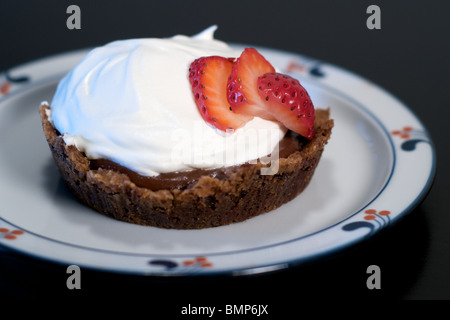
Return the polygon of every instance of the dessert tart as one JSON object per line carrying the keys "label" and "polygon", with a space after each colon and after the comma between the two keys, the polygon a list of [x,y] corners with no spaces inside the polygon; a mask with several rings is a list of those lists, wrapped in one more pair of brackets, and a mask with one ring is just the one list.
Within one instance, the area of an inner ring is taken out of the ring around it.
{"label": "dessert tart", "polygon": [[178,229],[197,229],[220,226],[242,221],[272,210],[293,199],[307,187],[317,166],[334,124],[328,110],[315,109],[308,94],[296,79],[279,73],[254,49],[249,48],[238,54],[222,42],[213,39],[213,27],[193,37],[180,36],[164,39],[137,39],[117,41],[93,50],[59,84],[52,103],[41,103],[40,108],[43,130],[56,165],[69,190],[83,203],[99,212],[118,220],[141,225]]}

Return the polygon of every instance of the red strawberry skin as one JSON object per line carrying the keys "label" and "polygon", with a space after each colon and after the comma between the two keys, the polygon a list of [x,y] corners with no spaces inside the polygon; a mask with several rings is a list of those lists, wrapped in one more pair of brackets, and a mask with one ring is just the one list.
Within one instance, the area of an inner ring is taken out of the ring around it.
{"label": "red strawberry skin", "polygon": [[[300,134],[308,139],[312,139],[314,135],[314,130],[315,112],[313,104],[308,93],[298,80],[287,75],[275,72],[271,72],[260,76],[257,80],[257,91],[261,99],[265,101],[264,108],[268,109],[262,113],[263,118],[267,112],[289,129]],[[259,116],[256,108],[253,108],[254,115]]]}
{"label": "red strawberry skin", "polygon": [[189,71],[189,77],[195,101],[202,116],[206,122],[222,131],[235,130],[239,128],[256,116],[267,120],[278,121],[287,128],[309,139],[313,139],[314,133],[315,110],[312,102],[307,92],[298,80],[287,75],[276,72],[273,66],[254,48],[246,48],[237,59],[215,56],[203,57],[195,60],[191,65]]}
{"label": "red strawberry skin", "polygon": [[211,56],[207,57],[202,57],[192,62],[189,69],[189,79],[192,89],[194,99],[201,115],[206,122],[220,130],[225,131],[238,129],[251,119],[251,117],[234,113],[232,112],[227,99],[227,85],[229,76],[232,71],[234,59],[217,56]]}
{"label": "red strawberry skin", "polygon": [[[228,80],[227,89],[227,97],[233,112],[246,115],[253,117],[255,114],[255,108],[259,110],[257,113],[261,116],[265,110],[263,101],[257,91],[257,85],[258,77],[271,72],[275,72],[274,68],[255,48],[246,48],[235,62],[233,66],[231,74]],[[271,116],[266,114],[265,118],[270,120]]]}

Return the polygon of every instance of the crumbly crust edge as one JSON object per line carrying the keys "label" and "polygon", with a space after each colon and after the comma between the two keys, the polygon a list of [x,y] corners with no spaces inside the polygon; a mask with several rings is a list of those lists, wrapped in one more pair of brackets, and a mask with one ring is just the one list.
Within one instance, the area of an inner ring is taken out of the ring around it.
{"label": "crumbly crust edge", "polygon": [[302,148],[286,158],[279,159],[278,172],[273,175],[260,175],[260,169],[269,165],[260,164],[243,165],[226,179],[222,180],[203,175],[191,188],[183,190],[176,189],[154,191],[135,185],[126,174],[104,169],[91,170],[88,158],[74,146],[66,145],[62,136],[57,131],[48,117],[49,105],[43,104],[39,107],[43,130],[55,162],[67,186],[79,200],[95,210],[119,220],[144,225],[180,229],[197,229],[224,225],[245,220],[278,207],[294,198],[305,189],[311,179],[326,144],[330,137],[334,122],[330,117],[330,110],[316,110],[315,137]]}

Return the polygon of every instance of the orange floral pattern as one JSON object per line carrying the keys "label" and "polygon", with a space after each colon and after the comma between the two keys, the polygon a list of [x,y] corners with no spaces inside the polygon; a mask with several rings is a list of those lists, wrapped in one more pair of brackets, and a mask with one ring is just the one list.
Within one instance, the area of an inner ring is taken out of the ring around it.
{"label": "orange floral pattern", "polygon": [[11,87],[11,83],[6,81],[7,82],[2,83],[0,86],[0,94],[3,95],[7,95],[9,92]]}
{"label": "orange floral pattern", "polygon": [[315,61],[304,61],[300,62],[294,59],[289,61],[286,65],[285,70],[288,73],[294,73],[303,74],[307,73],[315,77],[324,77],[325,75],[323,71],[319,62]]}
{"label": "orange floral pattern", "polygon": [[413,133],[413,128],[409,126],[405,126],[400,130],[394,130],[390,133],[395,136],[399,136],[402,139],[410,139],[411,137],[412,131]]}
{"label": "orange floral pattern", "polygon": [[389,225],[390,219],[391,211],[387,210],[377,210],[372,208],[370,209],[366,209],[363,213],[363,221],[356,221],[346,224],[341,228],[345,231],[352,231],[363,228],[370,230],[366,237],[368,237],[374,233],[377,229],[385,227]]}
{"label": "orange floral pattern", "polygon": [[382,210],[378,212],[377,210],[373,209],[368,209],[364,212],[365,214],[364,219],[369,221],[377,218],[377,215],[382,216],[387,216],[391,214],[391,212],[387,210]]}
{"label": "orange floral pattern", "polygon": [[194,270],[213,267],[213,263],[210,262],[207,257],[200,256],[192,259],[185,260],[178,262],[174,260],[158,259],[149,261],[149,265],[156,266],[163,268],[167,271],[177,270],[178,271],[183,270],[191,272]]}
{"label": "orange floral pattern", "polygon": [[392,130],[391,132],[392,136],[398,137],[402,140],[405,140],[401,144],[401,149],[408,152],[416,150],[416,145],[421,142],[431,143],[427,137],[427,134],[422,130],[416,129],[411,126],[405,126],[399,130]]}
{"label": "orange floral pattern", "polygon": [[7,228],[0,228],[0,236],[4,239],[10,240],[14,240],[18,238],[17,237],[22,235],[25,233],[21,230],[16,230],[18,229],[12,230],[11,230]]}
{"label": "orange floral pattern", "polygon": [[191,260],[186,260],[182,262],[183,266],[191,266],[203,268],[208,268],[213,266],[214,265],[210,262],[208,260],[206,257],[196,257],[195,259]]}

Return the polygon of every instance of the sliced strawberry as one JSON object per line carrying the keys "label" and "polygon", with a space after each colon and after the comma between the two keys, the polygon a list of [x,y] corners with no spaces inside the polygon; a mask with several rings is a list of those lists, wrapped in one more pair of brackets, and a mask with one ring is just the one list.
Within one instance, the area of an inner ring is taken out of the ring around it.
{"label": "sliced strawberry", "polygon": [[195,101],[200,112],[205,121],[220,130],[224,131],[231,130],[235,130],[242,126],[251,119],[251,117],[237,114],[232,112],[227,99],[227,84],[228,78],[231,73],[234,59],[229,59],[217,56],[209,56],[200,58],[191,63],[189,70],[189,80],[191,84]]}
{"label": "sliced strawberry", "polygon": [[[264,108],[268,110],[263,110],[261,114],[263,116],[268,113],[290,130],[294,131],[307,138],[312,139],[314,135],[314,130],[315,112],[314,107],[309,95],[300,82],[296,79],[284,74],[273,72],[262,75],[257,80],[257,89],[259,96],[265,101]],[[259,117],[258,111],[254,115]],[[253,108],[254,112],[259,109]]]}
{"label": "sliced strawberry", "polygon": [[271,120],[272,118],[270,114],[264,114],[265,111],[264,102],[258,93],[257,86],[258,77],[270,72],[275,72],[274,68],[255,48],[246,48],[235,62],[233,66],[231,74],[228,81],[227,90],[228,101],[230,104],[233,112],[253,117],[256,113],[261,117]]}

